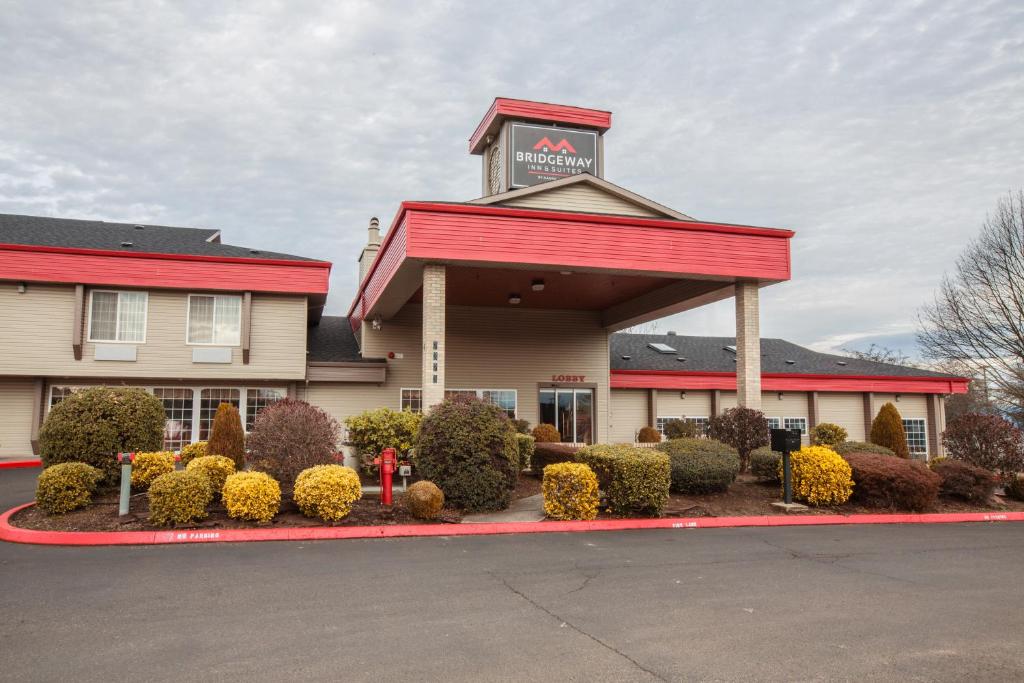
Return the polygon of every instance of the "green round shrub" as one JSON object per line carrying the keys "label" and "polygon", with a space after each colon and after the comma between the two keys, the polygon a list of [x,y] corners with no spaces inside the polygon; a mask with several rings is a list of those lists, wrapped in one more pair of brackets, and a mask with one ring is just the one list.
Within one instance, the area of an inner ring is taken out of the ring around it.
{"label": "green round shrub", "polygon": [[104,475],[100,470],[87,464],[78,462],[70,462],[53,465],[44,469],[38,478],[35,496],[36,505],[48,514],[64,514],[73,510],[87,506],[90,502],[97,485]]}
{"label": "green round shrub", "polygon": [[892,456],[897,455],[894,451],[886,447],[874,443],[854,441],[846,441],[837,445],[833,450],[844,456],[853,453],[867,453]]}
{"label": "green round shrub", "polygon": [[148,495],[150,513],[149,518],[150,522],[159,526],[165,526],[173,524],[188,524],[204,519],[207,514],[206,508],[213,499],[209,481],[205,475],[194,471],[173,471],[159,476],[151,484]]}
{"label": "green round shrub", "polygon": [[734,480],[739,471],[739,458],[735,449],[723,443],[709,439],[681,438],[671,440],[658,445],[657,449],[669,455],[671,471],[671,490],[680,493],[698,494],[724,492]]}
{"label": "green round shrub", "polygon": [[98,468],[104,475],[104,484],[113,485],[119,481],[120,466],[115,455],[122,452],[153,452],[161,450],[166,419],[163,405],[159,399],[139,388],[124,388],[96,387],[79,390],[53,406],[41,427],[39,436],[41,460],[45,467],[66,462],[83,462]]}
{"label": "green round shrub", "polygon": [[846,441],[848,436],[847,430],[841,426],[833,423],[827,423],[823,422],[816,425],[810,430],[810,440],[813,445],[819,445],[833,448]]}
{"label": "green round shrub", "polygon": [[668,440],[683,438],[697,438],[701,436],[701,430],[697,423],[678,418],[667,420],[664,426],[664,432],[665,436]]}
{"label": "green round shrub", "polygon": [[536,446],[536,441],[530,434],[516,433],[517,444],[519,456],[519,465],[521,470],[530,468],[531,466]]}
{"label": "green round shrub", "polygon": [[751,452],[750,469],[752,474],[762,480],[773,483],[780,483],[780,465],[782,458],[782,453],[772,450],[766,445]]}
{"label": "green round shrub", "polygon": [[415,463],[421,475],[439,486],[450,503],[470,511],[506,509],[510,503],[518,478],[520,466],[515,432],[506,414],[498,406],[468,397],[456,397],[435,406],[423,420],[419,430]]}
{"label": "green round shrub", "polygon": [[628,444],[600,444],[582,448],[573,456],[576,461],[587,465],[598,478],[600,488],[605,492],[610,510],[613,514],[624,516],[634,513],[659,515],[668,499],[671,482],[670,460],[667,454],[653,448],[641,448]]}

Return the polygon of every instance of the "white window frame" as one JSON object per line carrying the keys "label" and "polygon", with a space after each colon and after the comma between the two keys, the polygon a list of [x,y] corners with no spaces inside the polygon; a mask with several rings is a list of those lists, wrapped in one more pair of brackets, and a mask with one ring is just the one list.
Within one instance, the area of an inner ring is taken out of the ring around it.
{"label": "white window frame", "polygon": [[[228,347],[235,348],[241,346],[243,307],[242,296],[235,294],[211,293],[189,293],[187,296],[187,301],[185,325],[185,343],[189,346],[222,347]],[[215,340],[211,342],[194,342],[190,341],[191,302],[193,297],[214,298],[213,317],[211,325],[211,330],[214,336],[216,332],[217,316],[217,310],[216,301],[217,297],[231,297],[239,300],[239,311],[238,340],[234,343],[220,343]]]}
{"label": "white window frame", "polygon": [[518,419],[518,390],[509,388],[495,388],[487,387],[485,388],[446,388],[444,392],[475,392],[477,399],[483,400],[483,392],[512,392],[514,399],[514,415],[509,419]]}
{"label": "white window frame", "polygon": [[[88,305],[87,341],[91,343],[112,344],[146,344],[148,325],[148,291],[130,290],[96,289],[90,289]],[[144,297],[144,302],[142,328],[142,341],[131,341],[116,339],[112,340],[104,339],[94,339],[93,334],[93,299],[96,292],[116,294],[118,298],[115,322],[115,335],[120,334],[121,302],[121,295],[127,293],[136,294],[141,293]]]}
{"label": "white window frame", "polygon": [[[905,432],[906,444],[909,452],[913,455],[928,455],[929,441],[928,427],[926,418],[916,417],[910,418],[900,418]],[[906,422],[918,422],[922,425],[923,445],[923,450],[915,450],[910,441],[909,434],[906,428]]]}
{"label": "white window frame", "polygon": [[[766,419],[768,423],[769,429],[781,429],[783,422],[783,418],[780,417],[766,416],[765,420]],[[773,425],[773,420],[775,424]]]}
{"label": "white window frame", "polygon": [[[231,389],[239,391],[239,411],[244,432],[248,433],[246,418],[248,407],[248,390],[273,390],[279,392],[284,399],[288,397],[287,387],[278,385],[219,385],[158,383],[143,385],[122,385],[128,388],[142,388],[153,396],[155,388],[170,389],[191,389],[193,393],[192,420],[190,443],[199,441],[201,413],[201,392],[205,389]],[[46,409],[48,413],[52,408],[53,388],[64,387],[75,390],[104,386],[103,384],[83,385],[73,385],[59,383],[49,385]]]}
{"label": "white window frame", "polygon": [[801,436],[806,436],[808,433],[808,427],[807,429],[808,420],[806,417],[796,416],[791,416],[789,417],[782,417],[782,423],[783,427],[787,429],[792,429],[796,427],[786,427],[786,421],[789,420],[798,421],[796,420],[802,421]]}
{"label": "white window frame", "polygon": [[403,404],[404,396],[405,392],[414,392],[412,391],[420,392],[420,411],[415,411],[410,408],[411,412],[422,414],[422,388],[418,387],[401,387],[399,397],[399,411],[404,411],[405,407]]}

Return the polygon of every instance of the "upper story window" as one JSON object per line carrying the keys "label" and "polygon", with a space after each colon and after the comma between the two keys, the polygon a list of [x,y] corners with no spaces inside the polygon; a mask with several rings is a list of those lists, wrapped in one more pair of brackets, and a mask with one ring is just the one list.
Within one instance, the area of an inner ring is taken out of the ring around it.
{"label": "upper story window", "polygon": [[88,336],[90,342],[120,342],[141,343],[145,342],[148,296],[147,292],[92,290],[90,294]]}
{"label": "upper story window", "polygon": [[242,297],[235,295],[189,295],[187,340],[188,344],[200,344],[230,346],[236,346],[240,344]]}

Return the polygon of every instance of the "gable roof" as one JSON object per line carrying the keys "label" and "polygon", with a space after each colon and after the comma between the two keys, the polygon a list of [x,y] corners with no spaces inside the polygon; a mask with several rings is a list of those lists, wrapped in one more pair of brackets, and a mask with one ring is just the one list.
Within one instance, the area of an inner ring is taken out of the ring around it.
{"label": "gable roof", "polygon": [[[636,370],[690,372],[736,372],[735,353],[725,348],[736,344],[735,337],[714,337],[618,333],[610,336],[611,370]],[[781,339],[764,337],[761,341],[761,373],[852,376],[907,377],[929,377],[951,379],[955,376],[922,369],[817,352]],[[661,353],[649,347],[651,343],[664,344],[674,349],[675,353]]]}
{"label": "gable roof", "polygon": [[0,214],[0,244],[111,251],[240,258],[300,261],[314,261],[315,259],[224,244],[220,243],[220,230],[210,229],[106,222],[98,220],[84,220],[8,214]]}
{"label": "gable roof", "polygon": [[[318,324],[308,327],[307,344],[307,356],[309,362],[335,363],[340,362],[359,362],[363,361],[355,335],[347,317],[339,316],[322,316]],[[381,362],[377,359],[371,359],[375,362]]]}
{"label": "gable roof", "polygon": [[692,217],[660,204],[606,180],[587,173],[583,173],[524,188],[520,188],[497,194],[470,200],[467,204],[490,205],[501,205],[508,202],[579,185],[587,185],[615,198],[651,212],[658,217],[680,220],[694,220]]}

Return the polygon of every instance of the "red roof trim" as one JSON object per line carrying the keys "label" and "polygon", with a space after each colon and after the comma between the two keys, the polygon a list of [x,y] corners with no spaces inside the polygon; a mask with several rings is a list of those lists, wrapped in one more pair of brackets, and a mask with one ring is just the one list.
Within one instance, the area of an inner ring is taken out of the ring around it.
{"label": "red roof trim", "polygon": [[134,258],[235,263],[266,265],[282,265],[302,267],[331,268],[332,262],[313,260],[266,259],[239,257],[219,256],[127,251],[69,247],[58,247],[38,245],[8,244],[0,243],[0,249],[18,251],[115,257],[130,257]]}
{"label": "red roof trim", "polygon": [[478,148],[486,133],[497,119],[513,118],[523,120],[552,122],[596,129],[603,133],[611,127],[611,112],[580,107],[506,98],[496,98],[469,139],[469,149],[471,153],[480,153]]}
{"label": "red roof trim", "polygon": [[[762,373],[762,391],[890,391],[896,393],[965,393],[970,379],[923,376],[846,375],[784,373]],[[717,371],[633,370],[611,370],[611,388],[701,389],[736,389],[736,373]]]}

